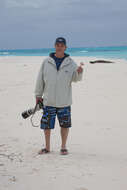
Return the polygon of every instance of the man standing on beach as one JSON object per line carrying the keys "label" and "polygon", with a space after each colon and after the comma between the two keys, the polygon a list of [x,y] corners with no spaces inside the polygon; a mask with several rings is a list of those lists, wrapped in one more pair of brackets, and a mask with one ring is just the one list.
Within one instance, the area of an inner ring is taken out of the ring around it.
{"label": "man standing on beach", "polygon": [[[82,64],[83,65],[85,64],[80,62],[80,66],[77,65],[70,56],[70,55],[64,52],[65,51],[67,47],[65,38],[61,37],[58,37],[55,42],[55,52],[50,53],[48,57],[44,59],[39,71],[36,83],[35,90],[36,104],[39,101],[43,102],[43,114],[40,123],[40,128],[44,130],[45,140],[45,147],[41,149],[38,153],[41,154],[50,152],[50,137],[51,129],[54,129],[56,116],[56,114],[61,128],[61,142],[62,140],[60,152],[63,155],[68,154],[68,150],[66,147],[67,138],[69,130],[69,129],[72,125],[71,124],[71,115],[72,93],[72,84],[70,83],[80,81],[82,80],[83,72]],[[42,99],[42,97],[43,93],[44,95]]]}

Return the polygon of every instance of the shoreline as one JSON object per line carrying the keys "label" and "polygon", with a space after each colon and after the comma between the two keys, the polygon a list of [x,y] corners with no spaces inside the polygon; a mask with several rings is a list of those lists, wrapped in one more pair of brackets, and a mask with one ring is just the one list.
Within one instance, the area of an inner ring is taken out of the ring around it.
{"label": "shoreline", "polygon": [[[103,57],[91,56],[70,56],[71,58],[75,60],[79,60],[80,59],[81,61],[86,60],[87,62],[95,60],[104,60],[117,62],[121,62],[121,61],[125,63],[126,61],[127,63],[127,59],[115,58],[107,58]],[[26,60],[30,60],[32,58],[33,63],[35,60],[39,60],[43,59],[42,60],[47,57],[49,56],[17,56],[13,55],[15,56],[0,56],[0,64],[2,60],[4,61],[8,60],[9,62],[9,60],[12,61],[12,60],[14,61],[19,60],[19,59],[24,61],[26,58]],[[104,63],[99,63],[102,64]],[[106,64],[105,62],[104,64]]]}

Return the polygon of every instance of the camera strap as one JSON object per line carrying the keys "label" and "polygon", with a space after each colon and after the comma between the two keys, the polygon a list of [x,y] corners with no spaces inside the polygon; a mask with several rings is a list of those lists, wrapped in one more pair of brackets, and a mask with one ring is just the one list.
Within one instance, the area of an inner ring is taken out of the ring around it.
{"label": "camera strap", "polygon": [[39,125],[34,125],[33,120],[32,120],[36,111],[42,108],[43,108],[43,103],[41,101],[37,101],[39,102],[35,105],[34,111],[33,109],[33,113],[30,119],[31,121],[32,126],[35,127],[39,127]]}

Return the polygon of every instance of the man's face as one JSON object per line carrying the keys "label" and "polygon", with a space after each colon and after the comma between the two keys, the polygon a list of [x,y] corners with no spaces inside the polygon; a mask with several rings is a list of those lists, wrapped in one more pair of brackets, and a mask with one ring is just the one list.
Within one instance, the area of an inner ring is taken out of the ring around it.
{"label": "man's face", "polygon": [[56,42],[55,47],[57,53],[62,53],[60,54],[64,53],[64,52],[66,49],[66,45],[63,44],[65,43],[57,43]]}

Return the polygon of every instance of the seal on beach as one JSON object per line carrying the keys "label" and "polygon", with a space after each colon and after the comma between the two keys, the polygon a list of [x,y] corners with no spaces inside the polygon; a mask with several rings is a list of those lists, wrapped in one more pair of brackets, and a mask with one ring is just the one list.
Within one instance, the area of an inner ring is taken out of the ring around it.
{"label": "seal on beach", "polygon": [[98,63],[114,63],[114,62],[106,60],[96,60],[94,61],[90,61],[91,64]]}

